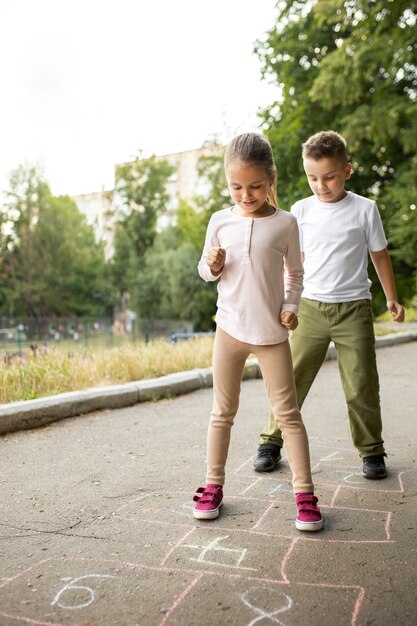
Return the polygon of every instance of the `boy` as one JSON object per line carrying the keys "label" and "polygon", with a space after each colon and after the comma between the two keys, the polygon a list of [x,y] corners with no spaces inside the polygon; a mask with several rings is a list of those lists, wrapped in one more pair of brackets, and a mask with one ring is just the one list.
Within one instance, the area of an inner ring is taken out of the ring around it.
{"label": "boy", "polygon": [[[322,131],[310,137],[302,147],[303,164],[310,187],[314,195],[295,203],[290,210],[298,220],[302,256],[304,263],[304,289],[298,315],[299,325],[290,338],[298,403],[300,409],[325,358],[330,341],[334,342],[337,353],[340,376],[347,404],[352,441],[358,451],[363,463],[362,473],[365,478],[380,479],[386,476],[377,368],[370,288],[367,267],[369,252],[387,300],[387,307],[396,323],[404,321],[404,308],[398,303],[393,271],[381,219],[375,202],[345,190],[345,181],[350,178],[352,167],[348,160],[345,140],[335,131]],[[260,437],[260,443],[254,465],[256,471],[272,471],[281,460],[282,436],[271,413],[268,424]]]}

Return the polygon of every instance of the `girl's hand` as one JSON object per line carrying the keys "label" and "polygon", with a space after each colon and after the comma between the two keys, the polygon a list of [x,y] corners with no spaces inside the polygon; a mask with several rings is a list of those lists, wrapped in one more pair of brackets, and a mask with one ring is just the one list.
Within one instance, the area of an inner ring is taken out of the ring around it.
{"label": "girl's hand", "polygon": [[226,258],[226,250],[219,247],[215,247],[210,250],[207,256],[207,263],[211,270],[213,275],[217,275],[220,273],[224,266]]}
{"label": "girl's hand", "polygon": [[282,325],[288,330],[294,330],[297,328],[298,324],[298,319],[296,314],[290,311],[285,311],[280,314],[280,320]]}
{"label": "girl's hand", "polygon": [[398,322],[402,322],[404,321],[405,313],[404,309],[398,302],[394,301],[387,301],[387,308],[390,313],[391,313],[393,321]]}

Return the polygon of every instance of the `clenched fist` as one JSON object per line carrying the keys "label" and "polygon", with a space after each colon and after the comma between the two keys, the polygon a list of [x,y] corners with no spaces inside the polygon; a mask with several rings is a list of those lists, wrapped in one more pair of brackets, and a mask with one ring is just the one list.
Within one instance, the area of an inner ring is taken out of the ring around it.
{"label": "clenched fist", "polygon": [[298,324],[298,319],[296,314],[290,311],[285,311],[280,314],[280,320],[283,326],[288,330],[294,330],[297,328]]}
{"label": "clenched fist", "polygon": [[218,247],[213,247],[209,252],[207,256],[207,263],[211,270],[214,276],[220,273],[224,266],[226,257],[226,250],[222,248]]}

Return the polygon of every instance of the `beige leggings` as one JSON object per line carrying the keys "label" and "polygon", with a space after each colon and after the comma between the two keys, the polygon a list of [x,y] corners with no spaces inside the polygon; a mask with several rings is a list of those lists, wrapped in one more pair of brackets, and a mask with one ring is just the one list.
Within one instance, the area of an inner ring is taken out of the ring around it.
{"label": "beige leggings", "polygon": [[295,493],[314,492],[311,474],[308,439],[301,415],[297,405],[290,348],[288,341],[272,345],[251,345],[235,339],[217,327],[214,346],[213,361],[213,383],[214,397],[207,438],[207,484],[225,484],[225,467],[229,448],[231,429],[239,405],[240,387],[245,361],[252,352],[257,357],[274,416],[282,432],[288,460],[292,473],[292,485]]}

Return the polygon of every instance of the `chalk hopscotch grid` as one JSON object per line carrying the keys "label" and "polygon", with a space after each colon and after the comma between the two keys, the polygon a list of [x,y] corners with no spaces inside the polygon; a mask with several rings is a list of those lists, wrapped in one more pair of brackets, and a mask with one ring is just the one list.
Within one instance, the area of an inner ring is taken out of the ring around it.
{"label": "chalk hopscotch grid", "polygon": [[[158,626],[165,626],[185,600],[207,577],[219,577],[229,579],[239,579],[262,584],[290,587],[311,587],[319,589],[351,590],[357,595],[350,619],[350,626],[356,626],[365,595],[365,589],[359,585],[296,582],[291,583],[286,573],[286,568],[296,548],[306,541],[338,543],[391,543],[390,530],[393,512],[354,507],[337,507],[337,498],[344,489],[362,489],[357,485],[325,483],[334,488],[330,503],[325,506],[321,505],[324,513],[326,509],[351,510],[386,514],[385,532],[386,540],[354,540],[326,539],[319,536],[296,536],[267,532],[258,530],[276,505],[276,501],[265,498],[249,497],[249,492],[258,484],[267,481],[276,482],[276,478],[263,475],[254,479],[251,473],[252,482],[244,487],[239,495],[227,496],[231,499],[249,501],[266,505],[251,529],[229,528],[225,526],[211,527],[216,533],[245,534],[249,536],[272,537],[287,540],[290,544],[281,562],[280,571],[281,579],[264,576],[257,576],[249,571],[252,569],[238,566],[239,572],[219,572],[207,569],[199,570],[168,566],[169,559],[184,546],[203,547],[197,544],[186,543],[193,540],[193,535],[201,528],[207,528],[207,524],[192,520],[188,523],[126,517],[122,514],[135,504],[159,495],[164,496],[163,492],[146,493],[121,505],[114,514],[128,521],[141,524],[168,524],[186,530],[175,545],[171,546],[158,565],[153,566],[109,559],[89,559],[71,558],[66,561],[109,564],[171,574],[180,573],[188,573],[194,577],[176,596]],[[56,559],[44,559],[16,575],[0,582],[0,589],[3,589],[34,569]],[[67,624],[55,624],[22,616],[8,614],[0,610],[0,616],[42,626],[67,626]],[[398,489],[371,489],[380,492],[404,492],[403,476],[404,472],[397,472]],[[243,473],[254,457],[251,457],[234,471],[234,475]],[[272,613],[262,612],[259,617],[276,621],[271,617],[280,611]],[[338,469],[342,472],[352,466],[340,466],[332,463],[332,469]],[[325,464],[323,459],[313,466],[315,471]],[[327,457],[333,461],[340,460],[334,458],[337,451]],[[212,540],[211,549],[216,549],[216,540]],[[247,597],[241,597],[242,603],[248,603]],[[176,492],[180,496],[185,496],[184,492]],[[286,501],[280,501],[280,505],[285,505]],[[100,576],[91,573],[89,576]],[[171,490],[170,495],[175,495]],[[191,517],[191,507],[189,513]]]}
{"label": "chalk hopscotch grid", "polygon": [[[300,540],[296,537],[292,542],[282,563],[283,580],[278,580],[267,577],[251,576],[246,576],[236,573],[222,573],[211,571],[202,571],[188,570],[193,577],[175,597],[157,626],[165,626],[175,612],[197,586],[206,579],[212,577],[223,579],[243,580],[249,583],[255,583],[268,586],[268,588],[279,587],[290,590],[300,588],[306,588],[352,592],[355,598],[350,622],[350,626],[356,626],[361,607],[365,596],[365,589],[359,585],[351,585],[301,582],[291,583],[284,573],[284,569],[294,548]],[[124,560],[71,557],[72,558],[55,558],[51,557],[38,562],[16,575],[0,583],[0,589],[27,575],[41,566],[56,562],[88,565],[93,564],[96,569],[99,565],[130,569],[136,569],[159,573],[174,574],[188,572],[182,568],[167,567],[163,565],[157,566],[151,566]],[[51,622],[6,612],[0,609],[0,616],[36,626],[70,626],[69,622]],[[73,578],[75,583],[82,579],[99,578],[116,578],[107,574],[97,574],[93,573]],[[280,611],[269,613],[264,610],[263,617],[268,619]],[[94,602],[94,593],[88,588],[91,593],[91,601],[85,604],[89,605]],[[59,591],[52,600],[51,605],[55,603],[60,595]],[[257,612],[262,611],[259,607],[248,605]],[[71,626],[77,626],[76,622],[71,619]],[[83,608],[81,604],[80,607],[62,607],[65,608]],[[190,531],[182,539],[189,537]],[[284,624],[280,621],[272,620],[277,623]],[[257,620],[253,620],[250,624],[254,624]]]}

